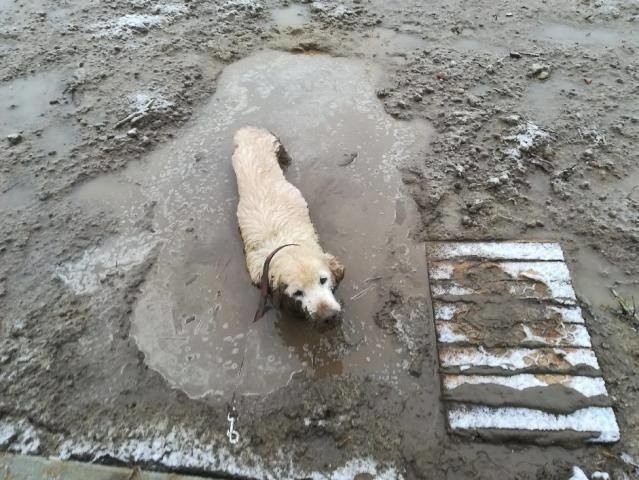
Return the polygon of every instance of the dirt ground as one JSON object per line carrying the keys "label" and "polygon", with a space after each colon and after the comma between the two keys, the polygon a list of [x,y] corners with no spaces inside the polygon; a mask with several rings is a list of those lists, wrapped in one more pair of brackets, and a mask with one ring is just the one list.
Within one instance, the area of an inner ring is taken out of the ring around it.
{"label": "dirt ground", "polygon": [[[0,0],[0,450],[240,478],[567,479],[572,466],[609,472],[613,479],[636,478],[637,472],[629,458],[639,458],[639,323],[636,312],[623,311],[612,290],[630,306],[639,293],[639,4],[636,0],[425,2],[362,0],[304,3],[252,0],[163,2],[74,0],[64,1]],[[442,239],[546,239],[561,242],[621,429],[621,441],[611,446],[547,445],[487,443],[448,434],[440,394],[434,328],[420,244]],[[322,241],[345,260],[348,276],[339,291],[350,314],[337,332],[318,333],[274,313],[253,327],[248,320],[259,295],[248,283],[232,213],[236,198],[229,164],[231,131],[243,123],[260,123],[278,133],[294,160],[289,175],[308,198]],[[238,391],[240,443],[234,447],[227,442],[227,405],[236,387],[238,364],[246,347],[246,379]]]}

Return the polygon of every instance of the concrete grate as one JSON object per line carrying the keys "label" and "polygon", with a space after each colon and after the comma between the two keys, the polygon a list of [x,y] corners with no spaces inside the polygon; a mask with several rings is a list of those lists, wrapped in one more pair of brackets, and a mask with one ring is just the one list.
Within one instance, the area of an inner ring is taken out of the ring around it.
{"label": "concrete grate", "polygon": [[619,440],[619,429],[583,316],[577,303],[570,276],[560,245],[552,242],[492,241],[488,242],[431,242],[426,245],[429,262],[429,279],[433,304],[443,396],[450,430],[456,433],[491,440],[513,439],[544,443],[570,441],[610,443]]}

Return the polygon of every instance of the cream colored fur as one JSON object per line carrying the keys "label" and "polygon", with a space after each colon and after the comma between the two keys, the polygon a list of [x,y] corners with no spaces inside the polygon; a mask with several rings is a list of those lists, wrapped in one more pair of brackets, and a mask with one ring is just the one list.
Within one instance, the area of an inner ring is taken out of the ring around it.
{"label": "cream colored fur", "polygon": [[307,204],[300,191],[286,180],[279,162],[283,149],[278,139],[266,130],[253,127],[244,127],[234,135],[235,147],[232,160],[238,183],[239,201],[237,216],[244,245],[248,270],[254,284],[259,285],[265,258],[279,246],[292,243],[297,244],[280,250],[272,259],[270,265],[270,286],[296,301],[305,313],[313,319],[323,320],[334,317],[342,308],[332,293],[344,275],[343,266],[320,246],[318,236],[311,221]]}

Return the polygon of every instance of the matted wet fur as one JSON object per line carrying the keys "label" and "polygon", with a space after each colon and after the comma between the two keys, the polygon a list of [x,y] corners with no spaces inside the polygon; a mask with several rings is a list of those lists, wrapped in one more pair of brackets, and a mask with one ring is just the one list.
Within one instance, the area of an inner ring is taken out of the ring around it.
{"label": "matted wet fur", "polygon": [[238,183],[239,199],[237,214],[240,231],[244,244],[247,267],[252,281],[256,286],[260,285],[265,260],[273,251],[286,244],[295,244],[277,252],[270,261],[269,272],[269,287],[283,307],[301,310],[308,318],[323,324],[334,320],[341,313],[341,306],[333,294],[344,275],[344,266],[332,255],[324,251],[320,245],[318,236],[311,221],[308,206],[300,191],[284,177],[282,166],[290,163],[290,158],[277,137],[265,129],[250,127],[245,127],[237,131],[234,138],[235,148],[232,160]]}

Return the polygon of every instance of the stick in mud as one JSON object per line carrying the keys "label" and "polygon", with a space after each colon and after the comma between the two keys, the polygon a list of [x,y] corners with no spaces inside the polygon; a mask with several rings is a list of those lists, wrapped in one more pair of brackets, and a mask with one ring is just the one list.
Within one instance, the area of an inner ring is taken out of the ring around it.
{"label": "stick in mud", "polygon": [[141,117],[147,114],[148,111],[155,101],[153,97],[148,103],[143,106],[143,108],[132,113],[126,117],[122,119],[115,124],[116,129],[127,123],[137,117]]}

